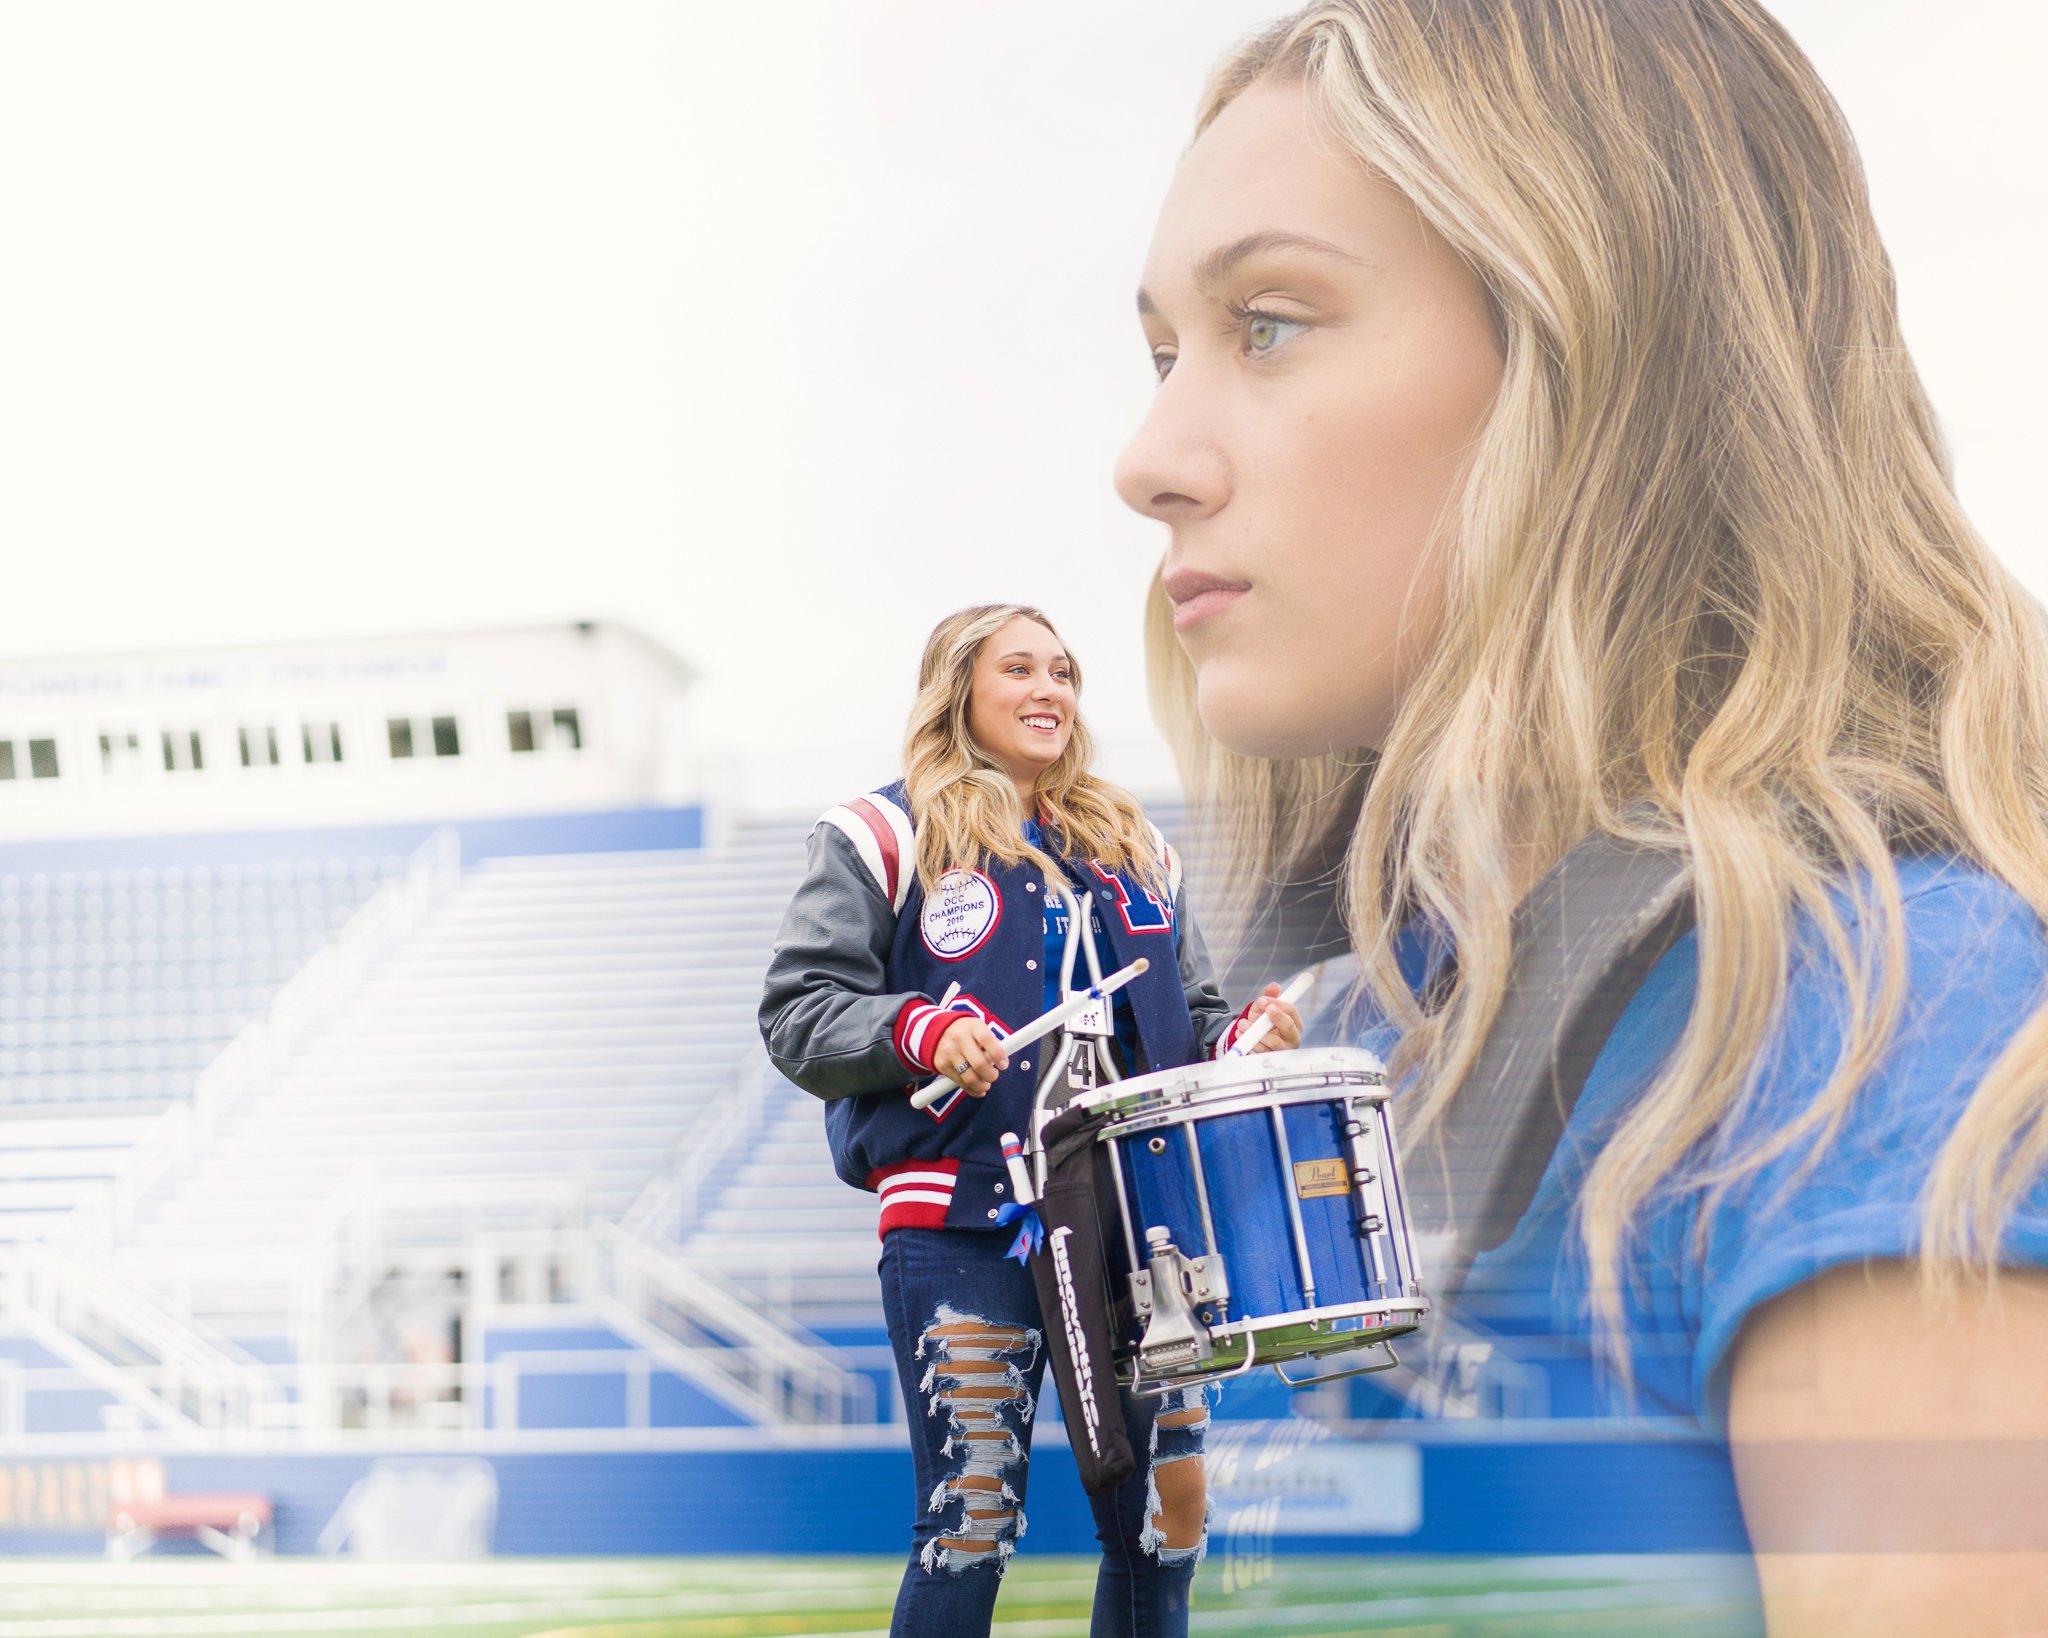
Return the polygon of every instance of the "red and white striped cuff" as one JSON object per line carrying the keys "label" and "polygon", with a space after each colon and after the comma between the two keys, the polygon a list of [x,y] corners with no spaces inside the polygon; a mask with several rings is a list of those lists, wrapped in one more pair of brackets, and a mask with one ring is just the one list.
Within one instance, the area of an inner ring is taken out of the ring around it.
{"label": "red and white striped cuff", "polygon": [[926,1161],[912,1161],[871,1171],[866,1182],[880,1194],[881,1210],[877,1233],[885,1237],[893,1228],[944,1228],[960,1162],[954,1158]]}
{"label": "red and white striped cuff", "polygon": [[914,997],[900,1011],[892,1028],[892,1044],[900,1059],[912,1070],[928,1075],[937,1073],[936,1054],[939,1043],[947,1028],[964,1016],[973,1016],[962,1008],[942,1006]]}
{"label": "red and white striped cuff", "polygon": [[1247,1026],[1249,1016],[1253,1003],[1248,1002],[1220,1037],[1212,1054],[1212,1058],[1220,1060],[1229,1050]]}

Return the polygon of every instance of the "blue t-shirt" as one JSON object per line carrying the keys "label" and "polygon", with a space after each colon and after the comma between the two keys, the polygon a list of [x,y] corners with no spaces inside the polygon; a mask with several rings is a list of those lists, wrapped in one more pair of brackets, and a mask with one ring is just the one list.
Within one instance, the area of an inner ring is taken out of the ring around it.
{"label": "blue t-shirt", "polygon": [[[1629,1403],[1594,1359],[1588,1313],[1589,1272],[1572,1212],[1591,1159],[1679,1040],[1692,1002],[1698,971],[1697,935],[1688,934],[1653,968],[1601,1051],[1525,1218],[1507,1242],[1477,1260],[1460,1307],[1502,1351],[1545,1373],[1543,1391],[1526,1394],[1512,1414],[1688,1419],[1717,1441],[1724,1436],[1728,1370],[1744,1318],[1775,1297],[1839,1265],[1914,1255],[1920,1242],[1920,1196],[1938,1153],[1985,1073],[2048,989],[2048,939],[2029,907],[2007,884],[1952,859],[1906,858],[1898,862],[1909,978],[1893,1043],[1829,1141],[1805,1138],[1730,1189],[1709,1212],[1700,1171],[1750,1151],[1806,1111],[1831,1075],[1845,1035],[1848,990],[1810,918],[1798,919],[1783,1018],[1740,1105],[1639,1212],[1621,1270],[1635,1398]],[[2004,1234],[2005,1262],[2048,1267],[2048,1180],[2024,1197]],[[1392,1025],[1368,1021],[1357,1042],[1386,1055],[1396,1040]],[[1403,970],[1419,988],[1428,959],[1418,939],[1403,943]],[[1846,894],[1836,895],[1853,943],[1858,926]],[[1937,1339],[1900,1337],[1899,1347],[1937,1346]]]}
{"label": "blue t-shirt", "polygon": [[[1049,1011],[1061,1001],[1060,984],[1069,920],[1064,902],[1048,893],[1042,906],[1043,954],[1041,958],[1043,1009]],[[1128,997],[1120,990],[1112,997],[1112,1023],[1125,1066],[1135,1064],[1137,1046],[1135,1024]],[[1111,956],[1102,933],[1093,898],[1079,895],[1075,894],[1087,910],[1088,937],[1095,950],[1097,964],[1106,975],[1111,969]],[[1092,980],[1086,950],[1076,950],[1073,984],[1076,991],[1086,990]],[[1039,825],[1027,820],[1022,830],[1026,840],[1036,847],[1045,846]]]}

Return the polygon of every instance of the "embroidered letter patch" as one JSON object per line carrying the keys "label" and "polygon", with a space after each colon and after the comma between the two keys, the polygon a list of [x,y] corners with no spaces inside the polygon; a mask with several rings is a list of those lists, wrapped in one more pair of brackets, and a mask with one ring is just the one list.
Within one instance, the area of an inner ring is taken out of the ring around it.
{"label": "embroidered letter patch", "polygon": [[995,884],[981,872],[955,869],[944,874],[924,905],[921,920],[921,937],[933,954],[944,960],[961,960],[982,946],[1001,918],[1001,899]]}

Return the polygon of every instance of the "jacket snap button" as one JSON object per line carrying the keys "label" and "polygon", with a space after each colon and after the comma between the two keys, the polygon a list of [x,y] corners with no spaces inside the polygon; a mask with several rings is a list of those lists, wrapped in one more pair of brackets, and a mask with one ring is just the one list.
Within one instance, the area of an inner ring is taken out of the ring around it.
{"label": "jacket snap button", "polygon": [[1030,1060],[1023,1060],[1020,1064],[1020,1069],[1027,1071],[1031,1068]]}
{"label": "jacket snap button", "polygon": [[1037,967],[1036,961],[1028,958],[1025,964],[1028,971],[1035,971]]}
{"label": "jacket snap button", "polygon": [[1026,884],[1027,886],[1027,891],[1035,892],[1038,891],[1038,885],[1034,882],[1030,882]]}
{"label": "jacket snap button", "polygon": [[1005,1185],[998,1183],[993,1186],[993,1192],[999,1195],[1005,1193]]}
{"label": "jacket snap button", "polygon": [[995,1219],[1000,1215],[997,1209],[991,1208],[987,1214],[989,1219]]}

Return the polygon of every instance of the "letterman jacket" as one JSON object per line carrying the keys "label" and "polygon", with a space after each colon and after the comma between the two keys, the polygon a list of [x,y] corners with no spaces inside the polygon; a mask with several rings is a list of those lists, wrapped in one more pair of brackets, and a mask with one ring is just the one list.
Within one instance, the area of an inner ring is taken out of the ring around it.
{"label": "letterman jacket", "polygon": [[[963,1013],[984,1019],[999,1038],[1043,1011],[1045,943],[1040,872],[1027,862],[950,871],[929,899],[917,881],[913,827],[901,782],[827,811],[809,837],[807,871],[783,918],[766,978],[758,1019],[771,1061],[792,1082],[826,1101],[826,1129],[839,1177],[882,1195],[882,1233],[902,1226],[993,1229],[1008,1195],[1000,1134],[1025,1132],[1047,1039],[1022,1049],[981,1100],[957,1090],[927,1110],[912,1109],[907,1095],[936,1072],[932,1056],[944,1031]],[[1149,968],[1124,988],[1140,1046],[1134,1075],[1213,1056],[1235,1035],[1234,1014],[1222,998],[1182,893],[1178,858],[1154,828],[1169,876],[1170,900],[1088,860],[1063,860],[1075,899],[1096,913],[1105,974],[1147,956]]]}

